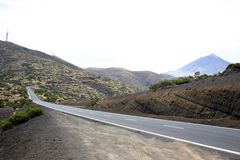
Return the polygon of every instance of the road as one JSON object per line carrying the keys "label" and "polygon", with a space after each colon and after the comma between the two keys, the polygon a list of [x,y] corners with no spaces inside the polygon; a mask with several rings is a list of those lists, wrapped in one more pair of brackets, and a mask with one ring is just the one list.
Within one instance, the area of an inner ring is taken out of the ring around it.
{"label": "road", "polygon": [[206,125],[181,122],[165,120],[135,116],[119,114],[99,111],[95,111],[91,110],[78,108],[65,105],[54,104],[40,100],[35,94],[30,87],[27,87],[27,91],[30,99],[35,103],[48,108],[73,115],[85,118],[120,127],[132,130],[150,134],[175,140],[212,149],[238,155],[240,155],[240,129],[236,129],[221,127],[212,126]]}

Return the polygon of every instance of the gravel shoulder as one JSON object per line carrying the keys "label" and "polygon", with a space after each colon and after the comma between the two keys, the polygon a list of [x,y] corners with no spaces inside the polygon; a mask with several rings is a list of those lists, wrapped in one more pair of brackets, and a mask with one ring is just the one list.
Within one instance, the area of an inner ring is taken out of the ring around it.
{"label": "gravel shoulder", "polygon": [[44,114],[12,129],[1,133],[0,136],[0,160],[41,160],[45,159],[48,160],[54,159],[63,160],[79,160],[77,159],[86,160],[154,160],[158,159],[171,160],[180,160],[184,159],[199,160],[236,160],[240,158],[234,155],[219,152],[167,139],[135,132],[120,128],[86,120],[81,118],[44,108]]}

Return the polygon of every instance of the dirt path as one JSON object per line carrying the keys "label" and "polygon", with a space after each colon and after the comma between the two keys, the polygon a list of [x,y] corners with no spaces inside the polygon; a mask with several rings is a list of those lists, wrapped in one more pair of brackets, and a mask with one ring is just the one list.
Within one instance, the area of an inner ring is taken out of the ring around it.
{"label": "dirt path", "polygon": [[160,159],[167,160],[216,160],[227,159],[231,160],[240,159],[240,157],[201,148],[170,140],[130,131],[112,126],[85,120],[80,118],[54,111],[48,109],[44,109],[45,114],[26,123],[0,134],[0,160],[49,160],[53,159],[62,160],[116,160],[156,160]]}

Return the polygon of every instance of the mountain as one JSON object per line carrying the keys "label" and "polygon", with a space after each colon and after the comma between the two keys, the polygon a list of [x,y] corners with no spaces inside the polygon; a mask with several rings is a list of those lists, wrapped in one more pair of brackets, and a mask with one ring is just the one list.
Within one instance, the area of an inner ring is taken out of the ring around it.
{"label": "mountain", "polygon": [[25,86],[32,86],[35,90],[43,99],[54,102],[71,103],[83,101],[93,101],[107,97],[118,96],[135,93],[135,92],[141,91],[135,87],[117,82],[106,78],[94,75],[88,72],[57,57],[54,57],[39,51],[33,50],[8,42],[0,41],[0,69],[1,67],[0,76],[0,100],[13,101],[18,101],[22,99],[25,91]]}
{"label": "mountain", "polygon": [[105,77],[127,84],[135,86],[142,89],[146,89],[151,85],[160,81],[173,78],[172,76],[165,74],[158,74],[153,72],[147,71],[130,71],[125,69],[119,68],[87,68],[88,71],[97,75]]}
{"label": "mountain", "polygon": [[202,74],[206,74],[211,75],[216,74],[225,70],[226,68],[230,63],[215,55],[216,54],[212,54],[204,57],[202,57],[184,66],[177,70],[168,72],[166,73],[177,77],[182,77],[184,76],[195,75],[193,74],[199,71]]}

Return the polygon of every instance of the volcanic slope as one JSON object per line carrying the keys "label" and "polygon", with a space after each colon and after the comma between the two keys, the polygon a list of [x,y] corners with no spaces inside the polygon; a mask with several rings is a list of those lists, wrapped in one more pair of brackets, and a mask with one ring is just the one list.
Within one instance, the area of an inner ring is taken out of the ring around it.
{"label": "volcanic slope", "polygon": [[105,78],[98,76],[92,74],[59,58],[49,55],[39,51],[33,50],[8,42],[0,41],[0,66],[1,70],[0,75],[0,99],[4,101],[16,101],[23,98],[21,93],[24,92],[26,86],[32,86],[39,95],[44,99],[53,102],[71,103],[83,101],[94,101],[108,97],[131,94],[140,91],[138,88]]}
{"label": "volcanic slope", "polygon": [[109,78],[126,84],[132,85],[145,90],[149,88],[152,84],[157,83],[157,82],[173,78],[174,77],[166,74],[159,74],[149,71],[131,71],[121,68],[87,68],[88,71],[97,75]]}
{"label": "volcanic slope", "polygon": [[239,122],[240,118],[240,69],[237,71],[231,71],[227,70],[219,75],[211,76],[204,79],[199,79],[189,83],[161,88],[155,91],[150,91],[142,93],[139,93],[132,95],[106,99],[98,102],[96,104],[92,109],[108,111],[121,113],[168,119],[193,122],[240,128]]}
{"label": "volcanic slope", "polygon": [[177,70],[168,72],[166,73],[176,77],[180,77],[185,76],[194,75],[195,72],[200,72],[201,74],[205,74],[212,75],[216,74],[220,72],[223,72],[230,63],[221,58],[214,54],[210,54],[210,55],[202,57],[184,66]]}

